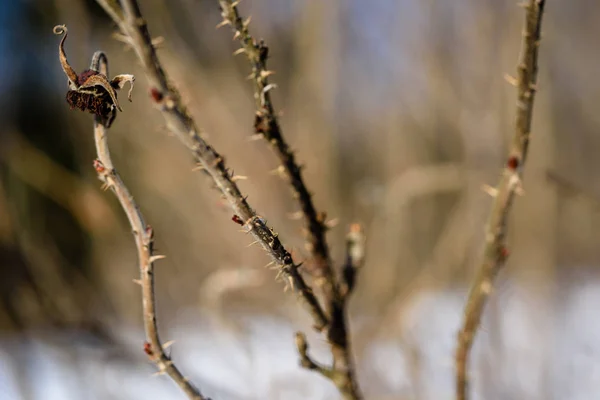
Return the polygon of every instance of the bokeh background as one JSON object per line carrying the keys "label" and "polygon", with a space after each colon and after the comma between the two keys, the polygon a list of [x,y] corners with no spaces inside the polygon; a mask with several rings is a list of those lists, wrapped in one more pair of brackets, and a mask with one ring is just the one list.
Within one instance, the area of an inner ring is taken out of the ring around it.
{"label": "bokeh background", "polygon": [[[109,136],[114,163],[156,232],[156,246],[168,257],[156,267],[161,337],[176,341],[171,353],[186,375],[214,399],[334,399],[339,396],[331,383],[299,366],[292,339],[295,330],[310,332],[310,320],[265,265],[270,260],[231,220],[231,213],[209,181],[196,171],[187,151],[168,132],[158,111],[152,108],[145,77],[133,52],[113,37],[116,27],[92,0],[2,0],[0,12],[0,399],[184,399],[167,377],[150,377],[154,370],[143,352],[140,289],[131,282],[138,274],[134,244],[125,217],[111,193],[101,191],[92,163],[94,156],[91,115],[69,110],[65,101],[66,81],[58,61],[58,37],[51,34],[54,24],[68,24],[66,51],[76,71],[84,70],[96,49],[108,53],[111,74],[134,73],[137,77],[132,103],[125,102]],[[273,93],[285,135],[305,165],[305,176],[318,207],[340,222],[328,235],[337,265],[343,262],[345,233],[350,223],[362,222],[368,235],[367,260],[350,304],[351,330],[360,383],[368,399],[453,399],[453,348],[468,284],[481,259],[484,228],[491,201],[480,187],[497,183],[512,131],[516,94],[503,75],[515,73],[524,13],[512,0],[327,0],[244,0],[239,7],[245,16],[252,14],[251,31],[270,45],[270,62],[278,88]],[[525,195],[518,198],[511,219],[509,237],[510,258],[488,306],[472,359],[473,388],[476,399],[592,399],[600,391],[599,292],[600,113],[599,49],[600,7],[593,0],[547,1],[530,159],[526,168]],[[239,183],[255,209],[268,220],[299,261],[306,257],[301,222],[290,218],[298,209],[285,182],[272,173],[278,163],[264,142],[251,141],[254,104],[247,60],[231,55],[237,47],[228,28],[214,29],[220,20],[217,0],[142,0],[141,6],[153,35],[165,38],[158,54],[200,126],[236,173],[250,177]],[[311,350],[324,363],[329,357],[323,338],[310,334]]]}

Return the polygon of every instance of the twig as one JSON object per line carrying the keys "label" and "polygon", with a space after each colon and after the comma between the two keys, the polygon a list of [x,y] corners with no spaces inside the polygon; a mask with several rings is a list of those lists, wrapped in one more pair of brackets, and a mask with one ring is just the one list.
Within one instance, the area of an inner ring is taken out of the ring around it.
{"label": "twig", "polygon": [[211,177],[230,205],[235,215],[242,219],[244,225],[279,266],[289,285],[312,315],[315,329],[321,330],[327,325],[328,319],[311,289],[305,282],[291,256],[281,243],[276,233],[266,225],[265,221],[255,213],[234,182],[222,156],[201,137],[200,131],[181,101],[179,92],[170,84],[166,74],[159,61],[145,21],[135,0],[122,0],[122,10],[114,0],[96,0],[113,19],[130,42],[142,64],[152,88],[151,93],[153,99],[165,118],[167,126],[175,135],[192,153],[195,159]]}
{"label": "twig", "polygon": [[[99,116],[94,116],[94,134],[97,153],[97,159],[93,162],[99,178],[104,184],[104,188],[111,188],[118,199],[129,221],[134,237],[138,253],[140,272],[140,279],[135,281],[142,287],[143,313],[144,325],[148,342],[144,343],[144,350],[150,359],[157,365],[159,372],[167,374],[184,392],[190,399],[201,400],[207,399],[183,375],[165,351],[165,347],[160,340],[158,330],[156,312],[156,300],[154,290],[154,262],[165,257],[160,255],[153,255],[153,228],[145,223],[139,208],[114,167],[110,155],[107,138],[107,130]],[[90,68],[107,76],[108,65],[106,56],[101,52],[95,52]]]}
{"label": "twig", "polygon": [[[333,367],[329,374],[323,374],[331,379],[348,400],[362,398],[354,375],[350,343],[348,337],[345,304],[346,306],[346,294],[351,293],[347,284],[343,288],[339,285],[333,269],[326,240],[326,213],[317,212],[302,175],[301,168],[296,162],[294,154],[283,136],[269,92],[277,86],[267,80],[274,72],[267,69],[268,49],[263,40],[257,41],[249,32],[250,17],[244,21],[240,15],[237,6],[238,1],[226,0],[219,0],[223,20],[218,26],[230,25],[234,34],[234,38],[239,40],[241,47],[236,53],[245,53],[252,68],[251,78],[254,83],[254,96],[257,108],[254,123],[255,132],[265,139],[281,162],[280,175],[288,179],[293,191],[294,196],[300,204],[307,228],[308,236],[308,246],[311,252],[317,282],[321,285],[330,322],[327,331],[327,336],[333,356]],[[301,363],[305,367],[323,372],[323,368],[314,368],[315,362],[308,363],[305,354],[300,353]],[[352,268],[346,271],[355,271]]]}
{"label": "twig", "polygon": [[261,135],[269,143],[284,168],[280,169],[281,175],[288,178],[294,194],[300,204],[308,231],[308,244],[316,265],[316,271],[326,279],[320,280],[331,287],[325,288],[326,292],[333,292],[335,279],[332,269],[326,237],[327,227],[325,223],[326,214],[317,212],[313,203],[311,195],[304,182],[301,168],[296,161],[294,154],[283,136],[270,95],[271,90],[275,88],[275,84],[269,82],[269,76],[275,73],[267,69],[267,62],[269,50],[263,40],[258,41],[249,33],[249,26],[250,18],[244,21],[240,15],[235,2],[231,0],[219,0],[222,12],[223,22],[219,25],[231,25],[234,35],[239,41],[242,47],[237,51],[245,53],[252,68],[251,78],[255,86],[254,96],[256,103],[256,111],[254,125],[256,133]]}
{"label": "twig", "polygon": [[518,94],[515,130],[512,146],[501,180],[493,193],[495,197],[487,227],[483,262],[471,287],[464,313],[464,319],[458,335],[458,343],[456,355],[456,396],[458,400],[466,400],[470,397],[467,373],[469,362],[469,357],[474,339],[480,324],[484,306],[493,287],[494,280],[508,256],[505,241],[508,217],[515,195],[522,191],[521,181],[528,148],[537,78],[537,65],[542,17],[545,4],[545,0],[529,0],[524,6],[526,10],[526,16],[521,53],[518,69],[518,76],[514,81],[518,90]]}

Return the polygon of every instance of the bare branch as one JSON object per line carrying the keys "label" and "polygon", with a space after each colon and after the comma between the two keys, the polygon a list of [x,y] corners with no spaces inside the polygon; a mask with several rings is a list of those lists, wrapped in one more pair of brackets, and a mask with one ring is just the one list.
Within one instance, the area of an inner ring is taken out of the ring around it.
{"label": "bare branch", "polygon": [[525,5],[526,15],[521,54],[518,66],[518,75],[516,83],[518,93],[515,129],[512,146],[501,180],[493,192],[495,197],[487,227],[484,260],[471,287],[464,313],[464,319],[458,337],[458,344],[456,354],[456,396],[458,400],[465,400],[469,398],[468,372],[469,357],[475,336],[480,325],[483,310],[493,286],[494,280],[508,255],[505,244],[508,218],[515,195],[522,191],[521,184],[523,169],[527,155],[534,103],[534,95],[536,90],[538,53],[542,18],[545,0],[530,0]]}
{"label": "bare branch", "polygon": [[308,243],[314,264],[314,270],[318,282],[322,287],[327,312],[330,322],[327,331],[327,336],[333,356],[333,368],[325,375],[322,368],[315,368],[316,364],[301,352],[301,365],[319,371],[333,381],[346,399],[358,399],[362,396],[355,378],[348,332],[345,306],[347,301],[341,291],[349,292],[347,284],[343,290],[338,283],[332,264],[326,239],[326,213],[316,211],[311,195],[304,182],[300,166],[296,162],[294,154],[283,136],[269,92],[276,86],[267,79],[274,73],[267,68],[268,48],[262,40],[258,41],[249,33],[250,18],[243,20],[237,8],[237,1],[227,0],[219,0],[223,19],[221,25],[230,25],[234,34],[234,38],[239,40],[241,48],[237,53],[245,53],[252,68],[251,77],[254,83],[254,94],[256,109],[254,125],[255,133],[265,139],[281,162],[281,167],[276,170],[289,181],[295,198],[299,201],[308,233]]}
{"label": "bare branch", "polygon": [[305,282],[291,256],[281,243],[276,233],[266,225],[265,221],[255,213],[232,179],[223,157],[208,143],[201,137],[201,133],[181,101],[179,92],[170,84],[166,74],[159,61],[144,19],[135,0],[124,0],[122,11],[112,0],[96,0],[114,20],[131,44],[142,64],[152,88],[151,93],[156,105],[161,111],[170,130],[192,153],[196,161],[202,166],[204,171],[212,178],[236,215],[244,221],[244,225],[253,235],[272,258],[276,261],[290,286],[312,315],[316,330],[322,330],[327,324],[328,319],[311,289]]}
{"label": "bare branch", "polygon": [[[223,25],[230,25],[234,33],[234,37],[238,39],[242,47],[239,51],[245,53],[252,68],[251,77],[254,83],[254,96],[256,103],[256,110],[254,126],[256,133],[262,136],[269,144],[279,159],[283,168],[281,175],[288,179],[294,193],[300,204],[307,228],[309,246],[316,265],[318,273],[326,278],[324,282],[331,285],[335,280],[333,274],[326,237],[325,214],[316,212],[311,195],[306,186],[303,179],[301,168],[296,161],[294,154],[283,136],[270,95],[270,88],[274,87],[269,81],[269,76],[275,73],[267,69],[268,49],[263,40],[258,41],[249,33],[249,19],[244,21],[240,15],[235,2],[231,0],[218,0],[222,9]],[[329,287],[325,292],[331,292],[335,288]]]}
{"label": "bare branch", "polygon": [[[139,283],[142,289],[143,309],[143,317],[147,340],[144,344],[144,350],[148,356],[157,366],[159,373],[165,373],[177,384],[190,399],[199,400],[207,399],[183,375],[165,351],[166,346],[161,343],[158,331],[156,312],[156,300],[154,290],[154,262],[165,257],[160,255],[153,255],[153,229],[144,222],[144,218],[129,191],[114,168],[110,154],[107,139],[107,131],[99,116],[94,116],[94,135],[98,159],[94,161],[94,166],[104,186],[111,189],[118,199],[128,219],[133,233],[138,254],[140,273]],[[107,75],[107,63],[106,56],[102,53],[97,52],[94,56],[93,67],[96,71]]]}

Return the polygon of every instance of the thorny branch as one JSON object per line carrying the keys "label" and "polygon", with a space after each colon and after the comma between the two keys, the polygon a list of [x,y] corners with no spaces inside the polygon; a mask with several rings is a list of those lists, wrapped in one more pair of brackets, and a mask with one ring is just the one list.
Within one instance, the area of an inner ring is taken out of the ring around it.
{"label": "thorny branch", "polygon": [[[153,228],[145,223],[139,208],[114,167],[110,155],[107,138],[107,129],[99,116],[97,114],[94,118],[94,134],[97,153],[97,159],[93,162],[99,178],[104,184],[104,188],[111,188],[118,199],[128,219],[133,232],[138,254],[140,273],[140,279],[136,281],[142,289],[144,327],[146,332],[147,341],[144,345],[144,350],[148,356],[156,365],[160,373],[165,373],[181,388],[188,398],[198,400],[209,400],[200,393],[179,370],[165,350],[168,346],[161,343],[158,331],[156,312],[156,300],[154,290],[154,262],[164,257],[160,255],[153,255]],[[106,56],[101,52],[95,52],[90,69],[100,72],[106,76],[108,67]]]}
{"label": "thorny branch", "polygon": [[286,279],[288,284],[313,316],[315,329],[321,330],[328,324],[328,319],[312,290],[305,282],[291,256],[281,243],[276,233],[266,225],[265,221],[254,212],[236,184],[223,158],[202,136],[194,121],[181,101],[179,91],[169,83],[167,75],[159,61],[145,21],[135,0],[122,0],[122,9],[115,0],[96,0],[112,18],[127,38],[141,61],[152,89],[151,96],[162,113],[170,130],[191,152],[204,171],[211,177],[231,207],[235,215],[239,216],[248,232],[252,233],[255,238],[279,266],[280,271]]}
{"label": "thorny branch", "polygon": [[458,400],[467,400],[469,396],[469,380],[467,374],[470,354],[474,339],[480,324],[485,304],[492,289],[494,280],[508,255],[505,245],[505,239],[509,214],[515,195],[522,190],[521,185],[523,170],[527,154],[533,113],[534,97],[537,87],[537,66],[542,18],[545,0],[529,0],[524,6],[526,10],[525,26],[520,59],[518,66],[518,77],[513,79],[518,91],[517,108],[514,135],[511,150],[500,181],[497,187],[489,191],[495,197],[487,227],[483,262],[471,287],[464,313],[464,319],[458,337],[458,344],[456,354],[456,396]]}
{"label": "thorny branch", "polygon": [[[326,213],[316,211],[311,195],[304,182],[300,166],[296,162],[294,154],[283,136],[269,92],[276,86],[267,80],[274,72],[267,69],[268,49],[263,40],[257,41],[249,32],[249,18],[244,21],[240,15],[237,6],[238,1],[226,0],[219,0],[223,20],[218,26],[230,25],[234,33],[234,38],[239,40],[241,47],[236,53],[245,53],[252,68],[251,78],[254,83],[254,95],[257,109],[255,114],[254,127],[256,134],[260,135],[268,142],[281,163],[278,172],[289,180],[294,196],[299,201],[308,231],[308,246],[312,255],[317,282],[322,286],[327,312],[330,322],[327,328],[327,336],[333,356],[333,368],[326,375],[335,383],[347,399],[362,398],[355,378],[350,343],[348,337],[345,304],[350,290],[343,291],[337,280],[332,264],[326,239]],[[311,368],[317,364],[304,362],[309,359],[301,352],[301,365],[324,373],[324,368]],[[351,285],[346,284],[344,288],[348,289]]]}
{"label": "thorny branch", "polygon": [[[326,213],[317,213],[311,195],[304,182],[302,175],[301,168],[296,161],[294,154],[283,136],[270,95],[271,90],[277,86],[273,83],[269,83],[268,78],[274,72],[267,69],[268,48],[262,40],[258,41],[252,37],[248,29],[250,20],[243,21],[237,9],[236,2],[229,0],[219,0],[222,11],[223,22],[219,25],[231,25],[234,35],[239,41],[242,47],[237,51],[245,53],[252,67],[252,72],[250,76],[254,83],[255,89],[254,95],[257,107],[254,124],[255,131],[268,142],[281,162],[280,174],[288,178],[293,190],[294,197],[298,199],[308,230],[308,245],[316,264],[316,269],[319,274],[325,277],[330,285],[334,280],[326,237],[327,227],[325,223]],[[334,288],[327,288],[328,292]]]}

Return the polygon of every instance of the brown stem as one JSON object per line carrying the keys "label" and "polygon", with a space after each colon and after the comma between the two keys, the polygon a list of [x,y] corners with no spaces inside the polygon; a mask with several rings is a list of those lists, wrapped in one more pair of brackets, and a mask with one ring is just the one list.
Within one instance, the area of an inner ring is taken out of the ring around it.
{"label": "brown stem", "polygon": [[484,259],[471,286],[464,312],[464,318],[458,337],[456,356],[456,396],[458,400],[467,400],[469,396],[469,380],[467,375],[470,354],[475,336],[479,327],[486,302],[493,287],[494,280],[508,255],[505,245],[505,239],[509,214],[515,195],[521,191],[521,180],[528,149],[537,79],[537,66],[542,18],[545,0],[530,0],[524,6],[526,10],[525,26],[520,59],[518,66],[518,77],[514,80],[518,90],[517,108],[514,134],[511,150],[498,186],[489,192],[495,197],[487,227]]}
{"label": "brown stem", "polygon": [[[299,201],[308,231],[308,243],[314,264],[318,282],[322,287],[328,316],[330,320],[327,330],[327,335],[333,357],[333,366],[332,373],[327,375],[336,385],[346,399],[360,399],[361,394],[355,377],[347,325],[346,308],[346,300],[333,269],[326,240],[326,213],[318,213],[313,203],[311,195],[304,182],[300,166],[296,162],[294,154],[283,136],[270,95],[270,90],[276,86],[267,80],[273,72],[267,69],[268,49],[263,40],[258,41],[249,33],[249,19],[244,21],[240,15],[235,2],[231,0],[219,0],[223,19],[222,25],[230,25],[234,33],[234,38],[238,39],[242,47],[239,51],[245,53],[252,68],[251,77],[254,83],[256,107],[254,126],[256,133],[262,135],[281,162],[283,176],[288,177],[294,196]],[[307,358],[300,354],[302,366],[315,365],[307,362]]]}
{"label": "brown stem", "polygon": [[[153,229],[144,222],[144,218],[129,191],[114,168],[110,154],[107,139],[107,130],[98,116],[94,116],[94,135],[98,159],[94,163],[99,179],[103,181],[105,188],[111,188],[118,199],[128,219],[132,229],[138,254],[140,273],[139,283],[142,289],[143,311],[143,317],[147,340],[144,346],[144,350],[149,357],[157,366],[160,373],[165,373],[181,388],[188,398],[196,400],[203,400],[207,399],[183,375],[165,351],[165,346],[161,343],[158,331],[156,312],[156,299],[154,291],[154,262],[164,257],[153,255]],[[92,68],[106,75],[108,69],[106,56],[98,51],[93,57]]]}
{"label": "brown stem", "polygon": [[[251,76],[255,87],[254,97],[256,102],[255,129],[268,142],[283,166],[282,172],[288,178],[294,194],[300,204],[308,231],[309,247],[317,265],[317,271],[330,282],[334,282],[328,246],[326,240],[326,233],[325,214],[317,212],[302,175],[301,168],[296,161],[294,154],[283,136],[270,95],[270,90],[276,86],[269,83],[268,78],[273,72],[267,69],[268,49],[264,41],[257,41],[249,32],[249,20],[243,21],[234,2],[230,0],[219,0],[222,11],[223,24],[231,25],[234,35],[243,47],[239,50],[245,53],[252,68]],[[334,288],[328,288],[329,292]]]}
{"label": "brown stem", "polygon": [[195,159],[216,184],[235,214],[241,218],[246,228],[256,239],[279,266],[289,285],[312,315],[316,329],[321,330],[327,325],[328,319],[311,289],[305,282],[291,256],[281,243],[276,233],[266,225],[265,221],[255,213],[234,182],[222,156],[202,137],[198,128],[180,99],[179,92],[170,84],[166,74],[159,61],[150,37],[146,23],[135,0],[122,0],[123,10],[113,0],[96,0],[114,20],[129,40],[143,66],[152,89],[152,96],[161,111],[170,130],[192,153]]}

